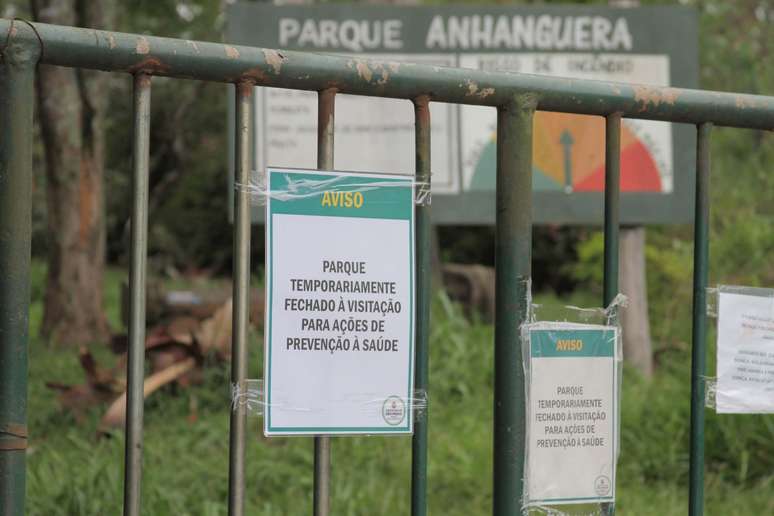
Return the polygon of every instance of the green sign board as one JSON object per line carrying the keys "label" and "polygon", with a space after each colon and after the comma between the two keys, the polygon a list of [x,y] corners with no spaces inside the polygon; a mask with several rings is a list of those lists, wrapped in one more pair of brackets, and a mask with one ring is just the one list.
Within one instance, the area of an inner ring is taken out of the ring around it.
{"label": "green sign board", "polygon": [[[229,6],[227,38],[230,43],[371,58],[386,62],[402,62],[665,86],[696,87],[698,74],[697,19],[695,9],[663,6],[624,9],[574,6],[455,6],[412,7],[343,5],[279,6],[263,3],[239,3]],[[594,224],[602,221],[604,178],[604,120],[600,117],[538,112],[534,124],[533,177],[535,220],[540,223]],[[442,224],[493,224],[495,208],[496,109],[488,107],[431,103],[432,136],[431,143],[433,220]],[[622,126],[621,149],[622,224],[690,222],[695,151],[695,128],[661,122],[624,119]],[[410,101],[339,95],[336,104],[335,165],[340,170],[410,174],[414,171],[413,108]],[[316,93],[258,87],[253,101],[256,117],[255,169],[262,173],[269,166],[314,168],[316,163]]]}

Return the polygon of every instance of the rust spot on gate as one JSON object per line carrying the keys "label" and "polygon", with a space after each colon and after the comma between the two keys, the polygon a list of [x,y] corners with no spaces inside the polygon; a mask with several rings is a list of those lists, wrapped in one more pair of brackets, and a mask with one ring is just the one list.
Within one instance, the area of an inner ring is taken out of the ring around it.
{"label": "rust spot on gate", "polygon": [[367,82],[370,82],[373,76],[373,73],[368,65],[369,64],[365,61],[356,60],[355,65],[358,74],[361,78]]}
{"label": "rust spot on gate", "polygon": [[269,49],[264,49],[263,52],[267,64],[271,66],[276,74],[280,73],[282,65],[288,59],[279,52],[275,50]]}
{"label": "rust spot on gate", "polygon": [[135,74],[136,73],[146,73],[150,75],[158,74],[162,75],[169,71],[169,66],[163,63],[160,59],[153,57],[148,57],[132,66],[127,69],[127,72]]}
{"label": "rust spot on gate", "polygon": [[241,96],[249,98],[253,94],[255,83],[251,80],[243,80],[237,84],[237,88],[240,95]]}
{"label": "rust spot on gate", "polygon": [[467,86],[467,91],[466,96],[471,97],[475,97],[483,99],[494,94],[496,90],[492,87],[484,88],[479,88],[479,86],[475,81],[469,80],[461,86]]}
{"label": "rust spot on gate", "polygon": [[148,41],[144,36],[139,36],[137,39],[135,49],[135,53],[141,55],[146,55],[150,53],[150,46]]}
{"label": "rust spot on gate", "polygon": [[641,102],[642,105],[639,111],[643,112],[648,110],[650,105],[656,107],[662,104],[674,105],[679,95],[679,90],[672,88],[663,88],[647,86],[634,86],[635,102]]}
{"label": "rust spot on gate", "polygon": [[226,45],[225,48],[225,53],[228,59],[237,59],[241,56],[240,55],[239,51],[234,47]]}
{"label": "rust spot on gate", "polygon": [[240,82],[244,80],[249,80],[261,84],[268,82],[266,71],[261,66],[257,66],[246,70],[238,77],[236,82]]}

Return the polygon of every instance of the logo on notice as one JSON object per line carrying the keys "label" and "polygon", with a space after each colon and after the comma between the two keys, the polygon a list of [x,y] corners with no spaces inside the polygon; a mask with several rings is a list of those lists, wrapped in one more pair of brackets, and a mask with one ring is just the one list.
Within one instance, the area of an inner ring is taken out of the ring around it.
{"label": "logo on notice", "polygon": [[390,396],[384,401],[382,409],[382,414],[383,418],[387,424],[394,426],[398,425],[403,422],[406,414],[406,409],[404,401],[400,398],[396,396]]}
{"label": "logo on notice", "polygon": [[596,478],[594,485],[595,491],[599,496],[604,496],[608,495],[611,489],[611,484],[610,480],[607,476],[601,475]]}

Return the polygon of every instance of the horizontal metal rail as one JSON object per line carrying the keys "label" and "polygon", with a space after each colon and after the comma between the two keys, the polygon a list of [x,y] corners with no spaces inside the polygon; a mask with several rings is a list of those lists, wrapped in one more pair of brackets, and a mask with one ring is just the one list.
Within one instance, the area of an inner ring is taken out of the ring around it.
{"label": "horizontal metal rail", "polygon": [[12,29],[17,43],[27,42],[31,45],[42,45],[41,63],[62,66],[223,82],[237,83],[249,80],[259,85],[316,91],[335,89],[340,93],[408,99],[426,95],[433,101],[488,106],[507,106],[516,94],[535,93],[538,110],[605,116],[618,112],[624,117],[696,124],[711,123],[715,125],[769,130],[774,129],[774,97],[586,80],[408,64],[183,40],[0,19],[0,45],[5,45]]}

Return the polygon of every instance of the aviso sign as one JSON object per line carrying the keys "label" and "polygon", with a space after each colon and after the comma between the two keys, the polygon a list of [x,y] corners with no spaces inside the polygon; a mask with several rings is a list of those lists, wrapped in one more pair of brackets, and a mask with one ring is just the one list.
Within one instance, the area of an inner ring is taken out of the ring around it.
{"label": "aviso sign", "polygon": [[266,213],[266,289],[269,296],[266,315],[264,431],[267,435],[302,434],[411,433],[413,428],[414,256],[414,190],[411,178],[372,174],[360,174],[269,168]]}
{"label": "aviso sign", "polygon": [[615,479],[618,443],[618,328],[583,324],[547,322],[529,324],[524,327],[525,339],[528,344],[526,463],[524,505],[535,506],[612,502],[615,498]]}
{"label": "aviso sign", "polygon": [[[237,44],[335,54],[382,61],[382,69],[362,68],[363,77],[372,80],[403,62],[667,86],[696,87],[698,78],[697,19],[694,9],[662,6],[625,9],[571,6],[507,6],[397,7],[332,4],[309,6],[278,6],[265,3],[237,3],[228,8],[227,40]],[[533,174],[535,220],[539,223],[598,223],[602,220],[604,177],[604,122],[602,118],[540,111],[535,118]],[[442,224],[492,224],[494,219],[496,109],[488,107],[431,103],[433,221]],[[687,222],[691,217],[695,138],[691,127],[641,120],[624,120],[621,137],[622,224]],[[414,170],[414,120],[410,101],[341,95],[337,96],[335,145],[336,169],[372,172],[387,170],[410,175]],[[257,172],[271,166],[314,168],[316,163],[316,93],[259,87],[253,100],[257,123],[254,146]],[[470,83],[471,95],[487,95],[486,89]],[[256,221],[262,219],[262,211],[255,210]]]}

